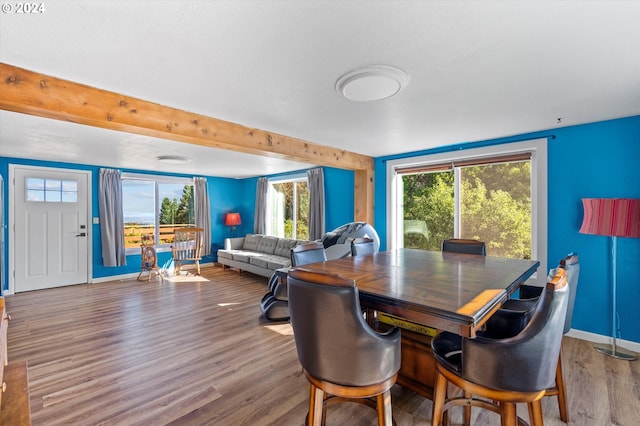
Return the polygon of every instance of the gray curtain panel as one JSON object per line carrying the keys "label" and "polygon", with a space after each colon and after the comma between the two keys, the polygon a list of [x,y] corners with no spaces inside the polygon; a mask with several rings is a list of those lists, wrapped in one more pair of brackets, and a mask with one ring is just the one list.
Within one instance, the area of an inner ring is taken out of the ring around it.
{"label": "gray curtain panel", "polygon": [[194,202],[195,218],[196,227],[203,228],[203,255],[209,255],[211,252],[211,224],[210,201],[208,195],[206,178],[196,177],[194,180],[194,192],[195,198]]}
{"label": "gray curtain panel", "polygon": [[256,190],[256,199],[254,217],[254,234],[264,234],[266,231],[266,220],[267,202],[268,180],[265,176],[258,179]]}
{"label": "gray curtain panel", "polygon": [[313,240],[321,239],[325,232],[325,202],[324,179],[323,168],[309,169],[307,173],[310,200],[309,213],[309,239]]}
{"label": "gray curtain panel", "polygon": [[103,266],[108,267],[122,266],[126,264],[125,246],[124,237],[124,222],[123,213],[121,172],[119,170],[107,169],[100,169],[99,176],[99,206],[102,252]]}

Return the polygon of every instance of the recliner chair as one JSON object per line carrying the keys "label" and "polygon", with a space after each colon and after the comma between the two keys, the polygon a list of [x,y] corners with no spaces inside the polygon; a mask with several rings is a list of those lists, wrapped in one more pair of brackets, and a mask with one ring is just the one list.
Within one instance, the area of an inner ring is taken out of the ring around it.
{"label": "recliner chair", "polygon": [[351,240],[362,237],[373,238],[374,252],[379,251],[380,243],[379,237],[375,229],[371,225],[366,222],[352,222],[343,225],[331,231],[325,233],[321,240],[325,248],[327,259],[332,260],[347,257],[351,255]]}
{"label": "recliner chair", "polygon": [[[287,275],[290,268],[281,268],[276,270],[270,279],[269,284],[269,291],[262,299],[260,305],[262,313],[266,319],[273,321],[285,321],[289,319],[287,280]],[[327,260],[323,244],[319,242],[311,242],[311,243],[299,245],[291,249],[291,263],[292,267],[313,263],[326,261]]]}

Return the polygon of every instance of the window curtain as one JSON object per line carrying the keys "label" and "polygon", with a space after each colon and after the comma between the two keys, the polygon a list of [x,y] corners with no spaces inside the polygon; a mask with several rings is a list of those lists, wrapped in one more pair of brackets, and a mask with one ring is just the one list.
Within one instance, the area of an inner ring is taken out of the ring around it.
{"label": "window curtain", "polygon": [[112,169],[100,169],[99,176],[99,208],[102,252],[103,266],[108,267],[122,266],[126,264],[125,246],[124,237],[124,225],[122,195],[122,190],[121,171]]}
{"label": "window curtain", "polygon": [[254,217],[254,233],[259,234],[266,234],[266,221],[267,203],[268,181],[267,177],[262,177],[258,179],[256,190],[256,199]]}
{"label": "window curtain", "polygon": [[194,180],[194,193],[195,197],[194,204],[195,223],[197,227],[204,229],[203,236],[203,255],[209,255],[211,252],[211,222],[210,203],[208,195],[206,178],[196,177]]}
{"label": "window curtain", "polygon": [[317,168],[308,170],[307,175],[310,201],[309,212],[309,239],[313,241],[322,238],[325,232],[325,205],[324,182],[323,168]]}

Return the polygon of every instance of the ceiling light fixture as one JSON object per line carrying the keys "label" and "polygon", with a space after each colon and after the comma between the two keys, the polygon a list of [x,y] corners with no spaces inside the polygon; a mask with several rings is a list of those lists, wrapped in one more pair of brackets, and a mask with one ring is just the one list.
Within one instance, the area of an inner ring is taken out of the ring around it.
{"label": "ceiling light fixture", "polygon": [[409,83],[409,77],[407,73],[400,69],[394,67],[383,65],[372,65],[346,73],[337,80],[335,85],[337,92],[349,100],[357,102],[367,102],[376,101],[388,98],[400,92]]}
{"label": "ceiling light fixture", "polygon": [[162,155],[157,157],[157,160],[164,163],[171,164],[182,164],[187,163],[190,161],[187,157],[175,155]]}

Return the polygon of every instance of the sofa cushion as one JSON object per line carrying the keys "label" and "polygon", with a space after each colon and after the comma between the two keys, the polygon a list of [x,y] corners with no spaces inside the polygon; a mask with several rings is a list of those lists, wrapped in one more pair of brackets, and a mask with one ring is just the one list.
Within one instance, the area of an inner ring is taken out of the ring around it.
{"label": "sofa cushion", "polygon": [[285,257],[274,255],[265,254],[258,257],[252,257],[249,263],[256,266],[267,269],[273,270],[285,267],[290,263],[289,259]]}
{"label": "sofa cushion", "polygon": [[258,246],[256,251],[261,252],[259,253],[273,254],[279,239],[277,237],[267,236],[263,236]]}
{"label": "sofa cushion", "polygon": [[269,255],[265,255],[258,257],[254,257],[250,259],[249,263],[256,266],[263,268],[268,268],[268,259]]}
{"label": "sofa cushion", "polygon": [[235,253],[233,253],[233,260],[248,263],[250,263],[251,259],[254,258],[263,256],[263,254],[262,253],[243,251],[239,251]]}
{"label": "sofa cushion", "polygon": [[225,250],[221,249],[217,251],[217,256],[220,258],[224,258],[233,259],[233,252],[236,250]]}
{"label": "sofa cushion", "polygon": [[258,247],[263,238],[263,235],[257,234],[249,234],[245,236],[243,245],[243,249],[245,250],[254,251],[258,251]]}
{"label": "sofa cushion", "polygon": [[291,266],[291,262],[290,258],[280,257],[281,256],[275,257],[275,256],[268,259],[267,264],[268,269],[275,270],[282,268],[286,268]]}
{"label": "sofa cushion", "polygon": [[291,249],[298,245],[298,240],[293,240],[281,238],[278,241],[273,254],[284,257],[290,258]]}

